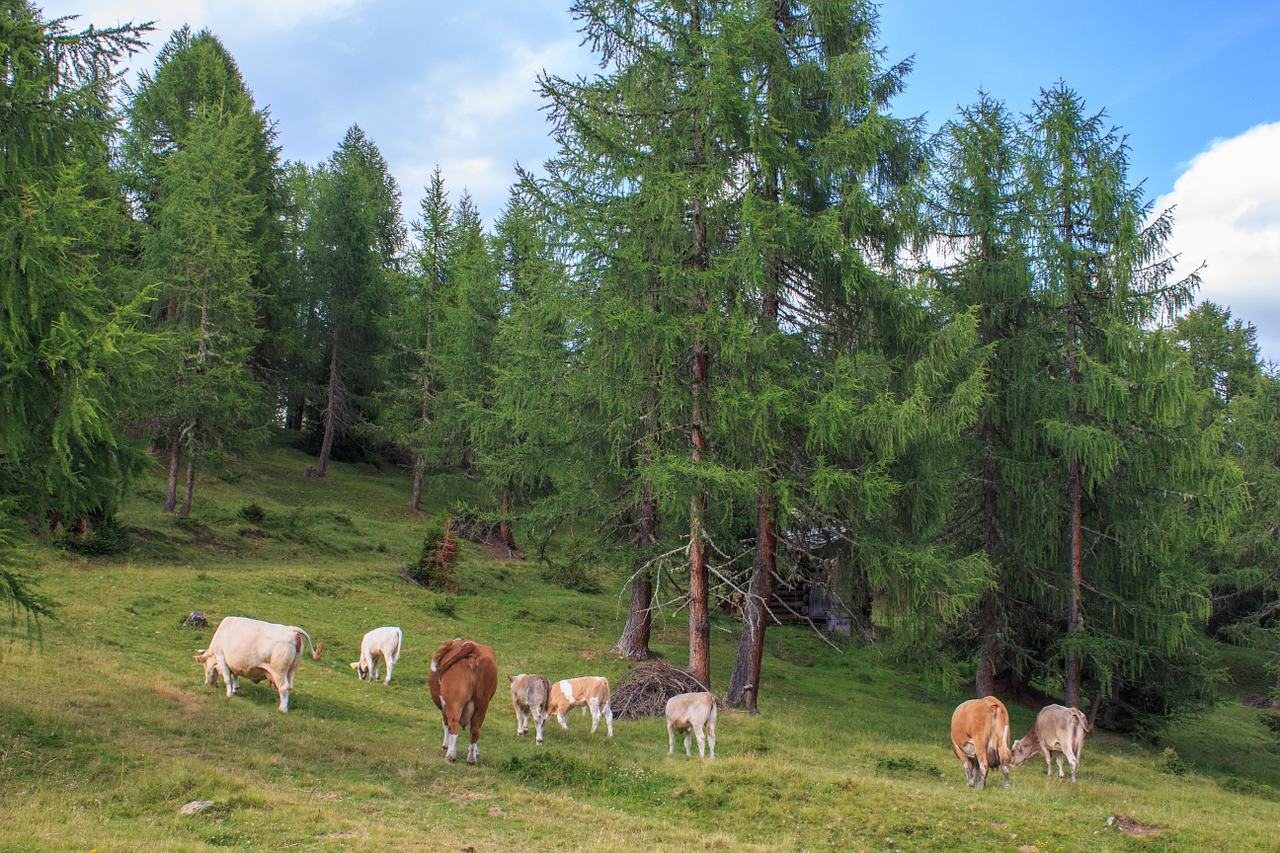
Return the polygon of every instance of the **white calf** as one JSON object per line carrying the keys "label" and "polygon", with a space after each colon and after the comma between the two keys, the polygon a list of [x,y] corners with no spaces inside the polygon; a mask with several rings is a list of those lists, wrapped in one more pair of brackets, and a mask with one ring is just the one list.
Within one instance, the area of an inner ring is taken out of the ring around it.
{"label": "white calf", "polygon": [[365,634],[361,643],[360,660],[349,665],[356,671],[359,679],[374,681],[378,679],[379,664],[385,661],[386,671],[384,684],[389,684],[393,670],[401,650],[402,633],[400,628],[387,626],[374,629]]}
{"label": "white calf", "polygon": [[700,757],[706,758],[706,745],[710,746],[710,758],[715,759],[717,704],[715,696],[708,692],[693,692],[673,696],[666,702],[665,713],[669,737],[669,754],[673,754],[674,750],[676,732],[683,732],[686,755],[691,755],[690,746],[690,734],[696,736]]}

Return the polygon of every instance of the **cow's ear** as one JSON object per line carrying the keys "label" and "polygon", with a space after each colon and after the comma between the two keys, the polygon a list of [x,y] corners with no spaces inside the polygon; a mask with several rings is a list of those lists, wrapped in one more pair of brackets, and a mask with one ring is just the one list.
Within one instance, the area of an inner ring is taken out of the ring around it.
{"label": "cow's ear", "polygon": [[358,669],[359,665],[359,662],[353,662],[348,665],[353,669]]}

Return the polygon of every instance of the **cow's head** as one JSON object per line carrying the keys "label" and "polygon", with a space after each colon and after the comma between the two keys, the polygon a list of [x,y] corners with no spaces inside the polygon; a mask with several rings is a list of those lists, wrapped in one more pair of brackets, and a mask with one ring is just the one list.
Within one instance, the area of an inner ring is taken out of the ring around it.
{"label": "cow's head", "polygon": [[359,680],[368,680],[370,677],[371,671],[369,667],[364,665],[359,661],[350,663],[350,667],[356,671],[358,676]]}
{"label": "cow's head", "polygon": [[1014,741],[1011,747],[1011,766],[1021,766],[1030,756],[1039,751],[1034,747],[1027,743],[1025,738]]}
{"label": "cow's head", "polygon": [[209,686],[215,686],[217,682],[218,670],[215,656],[206,650],[199,650],[194,657],[195,660],[203,665],[205,672],[205,683]]}

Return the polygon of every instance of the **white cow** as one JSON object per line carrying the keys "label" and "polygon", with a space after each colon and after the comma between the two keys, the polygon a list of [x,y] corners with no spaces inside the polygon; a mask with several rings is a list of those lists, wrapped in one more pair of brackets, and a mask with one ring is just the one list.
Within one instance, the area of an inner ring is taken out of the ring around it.
{"label": "white cow", "polygon": [[215,686],[220,674],[226,684],[228,699],[239,691],[238,677],[244,676],[257,683],[265,678],[278,691],[280,699],[279,710],[287,713],[289,696],[292,690],[294,676],[300,662],[304,636],[310,646],[313,659],[318,661],[324,643],[316,647],[303,629],[244,617],[224,617],[216,630],[207,649],[199,650],[194,659],[204,665],[206,685]]}
{"label": "white cow", "polygon": [[350,664],[351,668],[356,670],[359,680],[378,681],[379,663],[385,663],[386,671],[384,684],[389,684],[393,670],[401,651],[402,633],[399,627],[387,626],[374,629],[365,634],[362,640],[359,660]]}
{"label": "white cow", "polygon": [[585,712],[589,708],[593,722],[590,732],[595,733],[602,715],[606,721],[609,737],[613,737],[610,687],[607,678],[596,676],[585,676],[558,681],[552,685],[548,706],[548,715],[555,715],[562,728],[568,730],[567,719],[568,711],[575,707],[583,707]]}
{"label": "white cow", "polygon": [[665,707],[665,715],[669,737],[669,754],[673,754],[674,750],[676,732],[683,732],[686,755],[690,757],[690,735],[696,736],[700,757],[706,758],[706,746],[710,746],[710,758],[715,759],[717,704],[715,696],[709,692],[692,692],[675,695],[668,700]]}
{"label": "white cow", "polygon": [[521,674],[509,676],[512,704],[517,718],[517,736],[526,735],[529,729],[529,718],[532,717],[536,731],[535,741],[537,745],[542,745],[545,723],[549,716],[548,706],[551,689],[549,681],[543,674]]}

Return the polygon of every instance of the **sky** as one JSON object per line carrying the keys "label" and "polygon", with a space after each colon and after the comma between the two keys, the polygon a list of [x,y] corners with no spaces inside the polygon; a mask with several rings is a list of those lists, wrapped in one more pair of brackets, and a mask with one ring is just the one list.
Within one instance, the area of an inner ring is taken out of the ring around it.
{"label": "sky", "polygon": [[[898,116],[922,116],[931,132],[984,91],[1023,114],[1042,90],[1062,81],[1084,99],[1088,112],[1100,112],[1129,139],[1131,182],[1141,183],[1156,210],[1174,207],[1175,225],[1169,249],[1180,256],[1180,275],[1199,269],[1204,281],[1197,300],[1217,302],[1257,328],[1263,358],[1280,362],[1280,48],[1280,0],[1078,0],[1068,3],[1034,0],[882,0],[879,42],[887,62],[913,61],[905,92],[892,104]],[[517,163],[535,171],[555,152],[536,90],[539,72],[569,77],[599,69],[562,0],[213,0],[34,0],[48,18],[79,14],[78,25],[154,21],[153,52],[182,24],[213,31],[236,59],[258,105],[270,109],[284,158],[316,164],[332,154],[351,124],[358,124],[380,148],[400,188],[406,221],[415,218],[430,175],[438,165],[454,201],[466,190],[489,224],[502,212]],[[150,54],[133,57],[126,80],[154,62]]]}

